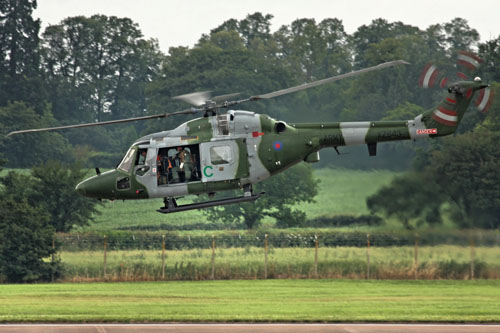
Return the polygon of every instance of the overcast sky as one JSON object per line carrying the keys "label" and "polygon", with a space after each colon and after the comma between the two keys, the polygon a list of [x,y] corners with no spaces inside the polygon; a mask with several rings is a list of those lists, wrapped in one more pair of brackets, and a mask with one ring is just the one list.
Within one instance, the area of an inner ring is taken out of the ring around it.
{"label": "overcast sky", "polygon": [[230,18],[242,19],[249,13],[259,12],[274,15],[272,22],[272,32],[284,24],[289,24],[297,18],[314,18],[318,22],[325,18],[337,18],[341,19],[347,32],[352,34],[360,25],[369,24],[373,19],[382,17],[390,21],[399,21],[425,29],[432,24],[448,22],[456,17],[465,18],[471,27],[477,29],[483,42],[500,36],[500,0],[492,0],[467,1],[461,0],[415,0],[411,1],[397,0],[288,0],[284,1],[262,0],[216,0],[212,1],[202,0],[38,0],[38,7],[33,16],[42,19],[42,29],[51,24],[56,24],[66,17],[81,15],[88,16],[95,14],[111,15],[130,18],[139,25],[142,32],[148,38],[152,37],[159,40],[160,48],[166,53],[171,46],[193,46],[201,36]]}

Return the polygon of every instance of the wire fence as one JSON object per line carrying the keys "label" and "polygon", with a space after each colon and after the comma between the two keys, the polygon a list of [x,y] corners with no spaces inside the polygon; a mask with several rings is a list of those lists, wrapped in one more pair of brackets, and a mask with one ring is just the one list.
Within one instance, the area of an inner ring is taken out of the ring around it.
{"label": "wire fence", "polygon": [[143,233],[120,235],[58,235],[55,244],[64,268],[64,281],[111,281],[238,279],[296,278],[410,279],[474,279],[481,278],[500,279],[500,232],[478,233],[470,232],[442,235],[438,237],[434,235],[372,233],[353,232],[332,234],[261,234],[245,235],[236,233],[210,236],[202,235],[169,235]]}

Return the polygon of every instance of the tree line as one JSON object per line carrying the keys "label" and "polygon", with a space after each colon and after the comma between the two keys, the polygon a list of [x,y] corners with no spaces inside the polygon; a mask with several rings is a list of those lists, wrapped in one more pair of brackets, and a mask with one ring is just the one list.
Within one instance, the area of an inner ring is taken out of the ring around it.
{"label": "tree line", "polygon": [[[306,121],[312,118],[324,121],[356,121],[404,118],[433,105],[441,96],[439,91],[426,91],[417,88],[418,77],[425,64],[431,60],[449,69],[458,50],[476,50],[485,61],[479,74],[489,82],[497,80],[500,75],[497,67],[500,38],[480,43],[479,34],[464,19],[458,18],[446,23],[433,25],[424,30],[403,23],[377,19],[350,34],[346,33],[341,19],[331,18],[317,22],[313,19],[298,19],[271,32],[272,15],[256,12],[240,20],[230,19],[203,35],[194,47],[171,47],[167,55],[161,52],[157,40],[144,38],[139,26],[130,19],[101,15],[69,17],[40,31],[41,22],[31,16],[38,3],[34,0],[1,0],[0,5],[0,133],[23,128],[52,126],[101,121],[175,111],[187,107],[172,96],[209,89],[216,95],[237,92],[248,96],[272,91],[397,59],[404,59],[413,65],[378,72],[267,101],[260,101],[243,107],[290,122]],[[90,166],[110,167],[115,166],[132,141],[141,135],[174,127],[190,118],[181,116],[162,120],[39,134],[28,134],[1,140],[0,144],[9,167],[26,167],[52,159],[69,162],[78,159]],[[325,154],[325,164],[365,167],[406,168],[416,153],[410,144],[386,144],[383,148],[386,158],[367,159],[354,149],[350,156],[336,157],[333,152]],[[479,116],[471,120],[473,126],[484,119]]]}

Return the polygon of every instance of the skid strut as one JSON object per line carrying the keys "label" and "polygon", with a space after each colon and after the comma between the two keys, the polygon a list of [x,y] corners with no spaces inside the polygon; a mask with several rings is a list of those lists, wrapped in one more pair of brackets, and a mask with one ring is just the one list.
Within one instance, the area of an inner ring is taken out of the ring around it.
{"label": "skid strut", "polygon": [[189,204],[183,205],[177,205],[175,198],[164,198],[165,206],[157,210],[159,212],[165,214],[178,212],[196,209],[205,208],[216,206],[225,205],[250,201],[254,201],[261,197],[265,193],[254,194],[250,192],[252,194],[248,196],[245,192],[245,196],[216,200],[198,203]]}

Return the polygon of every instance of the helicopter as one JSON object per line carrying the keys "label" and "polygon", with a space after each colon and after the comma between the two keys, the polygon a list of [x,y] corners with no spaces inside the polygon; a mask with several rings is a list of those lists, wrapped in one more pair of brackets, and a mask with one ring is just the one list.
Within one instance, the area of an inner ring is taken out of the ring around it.
{"label": "helicopter", "polygon": [[[468,107],[475,92],[487,90],[487,94],[482,93],[480,105],[491,103],[489,85],[482,83],[480,77],[470,81],[463,80],[448,84],[448,95],[438,106],[410,120],[400,121],[324,122],[316,123],[288,123],[265,115],[232,108],[238,104],[272,98],[390,67],[410,64],[402,60],[395,60],[378,65],[285,89],[237,100],[232,100],[237,94],[210,97],[210,92],[199,92],[173,97],[179,100],[192,104],[192,108],[175,112],[109,121],[47,128],[13,131],[7,135],[113,124],[157,118],[165,118],[182,114],[203,114],[198,118],[188,121],[173,129],[143,136],[134,142],[116,168],[102,173],[98,167],[95,175],[79,183],[75,189],[81,195],[97,199],[126,200],[164,198],[164,206],[156,210],[164,214],[257,200],[265,193],[254,193],[252,186],[300,162],[314,163],[320,160],[319,151],[324,148],[334,148],[339,155],[338,146],[366,145],[370,156],[376,156],[378,143],[401,140],[415,140],[445,136],[454,133]],[[187,195],[209,194],[211,200],[216,192],[235,189],[243,190],[242,195],[237,197],[179,205],[176,200]],[[427,65],[422,74],[419,85],[430,88],[436,80],[438,71],[435,65]],[[460,55],[465,64],[478,62],[474,55],[466,53]],[[446,82],[444,78],[440,80],[440,87],[445,87]],[[220,109],[229,109],[224,114]]]}

